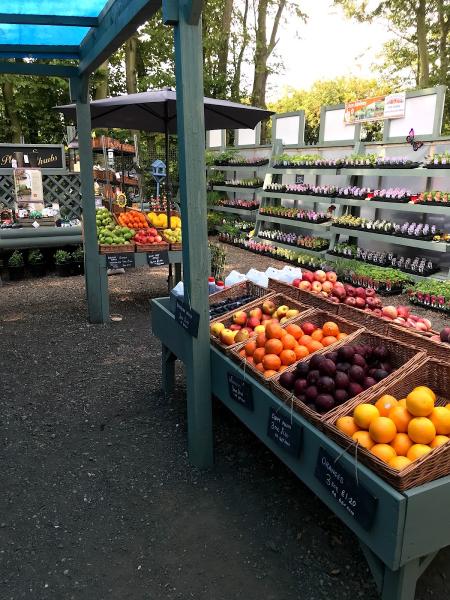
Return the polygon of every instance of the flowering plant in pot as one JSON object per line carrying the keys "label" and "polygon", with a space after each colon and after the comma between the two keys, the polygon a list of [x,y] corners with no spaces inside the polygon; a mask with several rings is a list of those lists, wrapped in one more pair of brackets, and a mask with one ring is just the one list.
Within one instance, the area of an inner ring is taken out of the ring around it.
{"label": "flowering plant in pot", "polygon": [[72,258],[71,253],[64,250],[56,250],[54,258],[55,259],[56,273],[61,277],[66,277],[72,275],[73,262]]}
{"label": "flowering plant in pot", "polygon": [[15,281],[23,279],[25,275],[24,262],[23,254],[19,250],[15,250],[8,260],[9,278],[11,281]]}
{"label": "flowering plant in pot", "polygon": [[46,273],[46,265],[44,261],[44,257],[40,249],[36,248],[31,250],[28,254],[28,267],[30,272],[33,277],[43,277]]}

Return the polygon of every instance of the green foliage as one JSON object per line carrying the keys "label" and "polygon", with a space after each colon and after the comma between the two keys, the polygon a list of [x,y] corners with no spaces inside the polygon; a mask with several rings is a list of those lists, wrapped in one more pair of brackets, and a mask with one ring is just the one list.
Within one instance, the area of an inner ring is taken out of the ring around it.
{"label": "green foliage", "polygon": [[75,262],[83,262],[84,258],[84,251],[83,246],[79,245],[71,254],[72,260]]}
{"label": "green foliage", "polygon": [[8,266],[11,267],[20,267],[24,265],[24,260],[22,252],[18,250],[15,250],[9,258],[8,261]]}
{"label": "green foliage", "polygon": [[38,249],[37,248],[29,251],[28,256],[28,263],[32,265],[41,264],[44,262],[44,258],[42,252]]}
{"label": "green foliage", "polygon": [[72,258],[71,253],[63,250],[57,250],[55,253],[54,258],[56,266],[57,265],[61,265],[66,264],[72,261]]}
{"label": "green foliage", "polygon": [[213,243],[209,243],[209,248],[211,260],[211,276],[220,281],[223,277],[225,264],[226,264],[226,251],[222,245]]}

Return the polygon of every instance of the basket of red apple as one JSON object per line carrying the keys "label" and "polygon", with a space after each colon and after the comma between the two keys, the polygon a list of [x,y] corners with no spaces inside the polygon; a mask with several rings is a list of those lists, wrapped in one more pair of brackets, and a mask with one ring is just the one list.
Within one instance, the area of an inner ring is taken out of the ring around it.
{"label": "basket of red apple", "polygon": [[242,307],[237,311],[211,321],[210,326],[211,342],[222,350],[229,350],[234,346],[256,336],[260,333],[264,333],[266,326],[269,322],[282,325],[303,314],[310,309],[304,305],[282,294],[272,294],[263,298],[258,299]]}
{"label": "basket of red apple", "polygon": [[386,383],[398,376],[399,368],[409,369],[425,359],[424,353],[409,345],[374,333],[358,331],[339,347],[313,356],[289,368],[271,380],[272,389],[283,401],[310,421],[316,424],[321,424],[326,420],[331,421],[341,408],[358,404],[361,395],[370,388],[375,394],[381,387],[381,382]]}
{"label": "basket of red apple", "polygon": [[162,250],[169,250],[169,244],[163,240],[162,236],[159,233],[155,227],[149,227],[151,228],[141,229],[137,231],[132,240],[136,243],[136,252],[144,252]]}

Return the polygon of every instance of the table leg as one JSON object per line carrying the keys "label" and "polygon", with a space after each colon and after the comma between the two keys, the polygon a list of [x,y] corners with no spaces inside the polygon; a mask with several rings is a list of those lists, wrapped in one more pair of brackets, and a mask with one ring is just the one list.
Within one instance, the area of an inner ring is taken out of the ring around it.
{"label": "table leg", "polygon": [[106,263],[106,258],[103,254],[99,257],[98,268],[99,286],[100,290],[101,300],[101,323],[108,323],[110,320],[109,291],[108,286],[108,279]]}
{"label": "table leg", "polygon": [[166,396],[173,391],[175,382],[175,363],[176,357],[166,346],[162,345],[162,380],[163,390]]}
{"label": "table leg", "polygon": [[182,280],[182,264],[180,263],[175,263],[175,285]]}
{"label": "table leg", "polygon": [[383,580],[381,596],[382,600],[414,600],[417,580],[420,574],[420,565],[419,560],[413,560],[401,567],[396,571],[392,571],[386,567]]}

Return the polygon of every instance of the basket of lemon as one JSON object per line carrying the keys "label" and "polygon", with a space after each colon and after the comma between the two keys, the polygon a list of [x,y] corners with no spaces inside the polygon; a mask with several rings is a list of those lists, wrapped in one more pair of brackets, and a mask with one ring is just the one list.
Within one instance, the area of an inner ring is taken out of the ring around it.
{"label": "basket of lemon", "polygon": [[152,211],[147,214],[147,217],[151,225],[156,228],[161,230],[169,228],[181,227],[181,219],[179,214],[175,211],[171,211],[170,224],[168,222],[167,212],[158,212]]}

